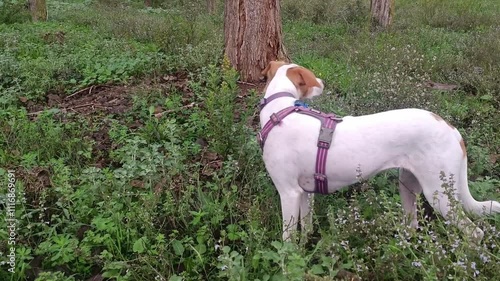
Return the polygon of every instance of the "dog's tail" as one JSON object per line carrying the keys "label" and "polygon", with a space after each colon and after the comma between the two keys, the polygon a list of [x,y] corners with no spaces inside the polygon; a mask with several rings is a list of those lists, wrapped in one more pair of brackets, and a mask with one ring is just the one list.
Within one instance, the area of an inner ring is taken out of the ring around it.
{"label": "dog's tail", "polygon": [[472,213],[479,215],[489,215],[491,214],[500,213],[500,203],[496,201],[477,201],[473,198],[471,194],[468,186],[467,171],[467,158],[465,157],[462,164],[462,168],[458,185],[459,198],[463,204],[466,211]]}

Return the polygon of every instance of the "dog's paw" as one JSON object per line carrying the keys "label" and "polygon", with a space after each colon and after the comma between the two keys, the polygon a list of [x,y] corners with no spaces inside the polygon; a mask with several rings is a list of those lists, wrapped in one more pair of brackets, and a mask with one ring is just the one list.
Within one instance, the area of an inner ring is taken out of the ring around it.
{"label": "dog's paw", "polygon": [[480,228],[476,227],[473,231],[471,235],[471,242],[475,244],[476,245],[480,245],[480,244],[483,239],[484,235],[484,230],[483,232]]}

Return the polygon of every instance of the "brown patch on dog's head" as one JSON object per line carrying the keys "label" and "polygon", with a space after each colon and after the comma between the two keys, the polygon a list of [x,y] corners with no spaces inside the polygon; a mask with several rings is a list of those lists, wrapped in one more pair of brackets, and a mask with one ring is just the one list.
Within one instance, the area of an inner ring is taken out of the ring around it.
{"label": "brown patch on dog's head", "polygon": [[432,116],[438,121],[442,121],[446,122],[446,123],[450,128],[455,129],[455,127],[449,123],[449,122],[445,120],[440,116],[434,113],[431,113]]}
{"label": "brown patch on dog's head", "polygon": [[287,76],[292,82],[296,87],[299,92],[301,98],[307,98],[311,94],[314,87],[322,88],[313,72],[303,67],[292,67],[287,70]]}
{"label": "brown patch on dog's head", "polygon": [[463,157],[465,158],[467,156],[466,147],[463,139],[460,140],[460,145],[463,152]]}
{"label": "brown patch on dog's head", "polygon": [[289,64],[283,61],[270,61],[266,68],[261,72],[261,75],[260,80],[263,81],[267,81],[266,85],[265,86],[264,91],[265,93],[270,82],[271,82],[275,75],[279,67],[280,67],[287,64]]}
{"label": "brown patch on dog's head", "polygon": [[289,64],[283,61],[271,61],[267,66],[261,73],[261,78],[259,79],[263,82],[266,78],[268,83],[273,79],[279,67],[280,67],[287,64]]}

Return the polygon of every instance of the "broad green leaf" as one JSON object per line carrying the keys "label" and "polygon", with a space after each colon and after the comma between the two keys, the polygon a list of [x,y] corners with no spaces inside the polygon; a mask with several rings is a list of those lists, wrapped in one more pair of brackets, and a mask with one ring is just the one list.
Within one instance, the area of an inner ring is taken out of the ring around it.
{"label": "broad green leaf", "polygon": [[173,248],[176,255],[178,256],[182,256],[184,252],[185,249],[181,241],[177,240],[174,240],[172,243]]}
{"label": "broad green leaf", "polygon": [[135,243],[133,245],[133,251],[136,253],[142,253],[144,252],[146,247],[145,243],[147,239],[146,237],[143,237],[135,241]]}
{"label": "broad green leaf", "polygon": [[311,273],[316,275],[323,274],[324,274],[324,271],[321,265],[316,264],[311,267],[311,271],[310,271]]}

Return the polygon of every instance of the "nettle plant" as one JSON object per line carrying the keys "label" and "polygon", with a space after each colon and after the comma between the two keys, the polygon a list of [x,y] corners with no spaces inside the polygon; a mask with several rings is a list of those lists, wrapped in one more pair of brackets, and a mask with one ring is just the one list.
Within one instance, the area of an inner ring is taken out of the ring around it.
{"label": "nettle plant", "polygon": [[[238,90],[237,82],[238,78],[238,74],[236,70],[231,67],[226,57],[221,68],[211,65],[203,69],[197,78],[198,81],[190,84],[197,95],[203,99],[205,108],[204,112],[208,122],[207,127],[207,136],[211,141],[211,148],[216,152],[224,156],[235,152],[238,146],[243,140],[241,137],[245,122],[251,112],[240,109],[235,102]],[[236,122],[235,117],[236,110],[241,114],[241,122]]]}

